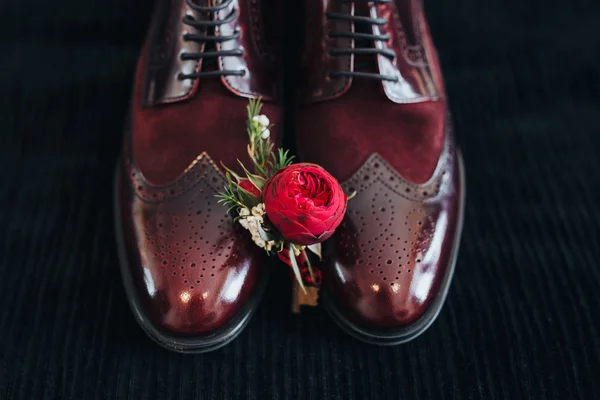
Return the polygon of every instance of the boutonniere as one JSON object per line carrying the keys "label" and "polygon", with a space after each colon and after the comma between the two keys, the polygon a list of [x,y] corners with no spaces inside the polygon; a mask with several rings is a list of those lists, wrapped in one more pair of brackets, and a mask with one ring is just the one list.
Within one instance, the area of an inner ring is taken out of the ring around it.
{"label": "boutonniere", "polygon": [[279,149],[274,152],[274,145],[270,139],[271,124],[267,116],[259,114],[262,107],[261,100],[249,101],[247,128],[249,140],[247,151],[253,165],[249,168],[239,161],[243,175],[239,175],[225,165],[227,185],[219,195],[219,202],[229,207],[229,211],[240,225],[249,231],[255,244],[270,254],[276,253],[280,259],[290,267],[295,277],[293,310],[297,312],[301,304],[316,305],[318,287],[321,282],[321,272],[311,261],[311,256],[321,259],[321,243],[330,237],[343,219],[349,197],[344,192],[338,181],[321,166],[307,163],[293,163],[293,159],[288,150]]}

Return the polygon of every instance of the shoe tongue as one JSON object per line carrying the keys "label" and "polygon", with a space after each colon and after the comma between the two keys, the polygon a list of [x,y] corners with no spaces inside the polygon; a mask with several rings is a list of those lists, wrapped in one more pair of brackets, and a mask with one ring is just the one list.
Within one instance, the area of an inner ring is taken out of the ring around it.
{"label": "shoe tongue", "polygon": [[[377,59],[375,55],[356,54],[354,58],[354,70],[358,72],[365,72],[376,73],[378,69]],[[358,33],[373,34],[371,25],[364,23],[357,23],[355,26],[355,32]],[[357,39],[354,44],[355,48],[373,48],[375,43],[371,40],[361,39]],[[356,13],[361,15],[368,16],[368,10],[361,7],[356,7]]]}
{"label": "shoe tongue", "polygon": [[[214,71],[218,69],[218,61],[217,57],[206,57],[202,59],[202,71],[206,72],[210,71]],[[194,5],[204,7],[212,7],[220,4],[222,0],[189,0]],[[204,53],[216,51],[215,41],[211,40],[207,40],[204,46]],[[196,10],[201,16],[201,18],[210,20],[214,19],[214,13],[212,13]],[[208,27],[205,32],[197,32],[209,36],[215,36],[215,31],[214,27]]]}
{"label": "shoe tongue", "polygon": [[377,73],[378,71],[378,66],[377,61],[374,56],[370,55],[368,56],[364,55],[355,56],[354,65],[354,71],[358,72],[362,72]]}
{"label": "shoe tongue", "polygon": [[[218,69],[218,57],[206,57],[202,59],[202,71],[214,71]],[[207,41],[205,44],[204,53],[212,52],[217,51],[216,46],[214,41]],[[206,35],[213,36],[214,34],[214,28],[209,28]]]}

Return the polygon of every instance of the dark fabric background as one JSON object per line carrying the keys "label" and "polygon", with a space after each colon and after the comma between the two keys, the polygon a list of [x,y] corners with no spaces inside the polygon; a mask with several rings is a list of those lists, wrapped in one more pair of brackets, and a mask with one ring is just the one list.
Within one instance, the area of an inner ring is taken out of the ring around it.
{"label": "dark fabric background", "polygon": [[289,313],[285,270],[278,269],[257,315],[236,342],[214,353],[195,356],[170,353],[151,342],[134,321],[122,289],[113,234],[112,173],[118,154],[135,61],[151,13],[151,2],[139,0],[40,1],[2,0],[0,12],[0,399],[443,399],[600,399],[600,160],[600,3],[596,0],[474,0],[430,1],[426,4],[432,31],[439,49],[459,141],[466,159],[468,188],[465,228],[456,274],[445,308],[433,326],[422,336],[407,345],[391,348],[370,347],[345,336],[319,308],[295,317]]}

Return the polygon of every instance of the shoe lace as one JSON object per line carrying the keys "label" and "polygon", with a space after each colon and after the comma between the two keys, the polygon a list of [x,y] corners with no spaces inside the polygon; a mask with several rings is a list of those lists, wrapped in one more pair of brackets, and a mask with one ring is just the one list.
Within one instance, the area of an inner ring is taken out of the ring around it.
{"label": "shoe lace", "polygon": [[[355,47],[348,49],[342,49],[336,48],[330,50],[329,55],[333,57],[351,55],[381,55],[394,61],[396,54],[392,50],[375,47]],[[339,21],[347,21],[355,24],[380,25],[384,25],[388,23],[388,18],[376,18],[340,13],[329,12],[325,15],[328,20]],[[355,32],[329,31],[328,34],[329,38],[348,38],[355,41],[382,42],[390,42],[390,34],[381,35],[369,33]],[[345,71],[339,70],[329,72],[329,78],[347,77],[373,79],[384,81],[398,82],[398,77],[377,73],[354,71]],[[346,3],[358,3],[389,4],[394,0],[347,0]]]}
{"label": "shoe lace", "polygon": [[[232,35],[220,36],[215,35],[214,30],[222,25],[230,23],[238,18],[238,12],[235,7],[230,14],[224,19],[209,20],[196,20],[192,15],[185,15],[183,19],[183,23],[189,26],[199,29],[206,28],[207,34],[197,34],[185,33],[183,37],[185,41],[192,41],[200,43],[212,44],[214,49],[216,43],[221,43],[239,38],[241,33],[238,28]],[[242,49],[234,49],[230,50],[212,50],[200,52],[184,52],[180,54],[181,60],[211,60],[216,61],[218,57],[241,57],[244,53]],[[231,76],[229,75],[241,76],[245,75],[246,69],[234,70],[223,70],[217,69],[208,71],[204,70],[187,74],[183,73],[178,74],[178,80],[195,79],[202,77],[219,76]],[[198,12],[212,14],[220,11],[226,8],[231,4],[233,0],[223,0],[220,4],[213,6],[200,6],[193,3],[192,0],[186,0],[186,4],[191,8]]]}

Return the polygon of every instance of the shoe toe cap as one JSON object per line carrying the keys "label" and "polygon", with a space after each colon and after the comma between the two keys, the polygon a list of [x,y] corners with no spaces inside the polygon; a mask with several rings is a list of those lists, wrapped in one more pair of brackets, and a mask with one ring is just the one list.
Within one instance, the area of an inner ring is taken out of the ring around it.
{"label": "shoe toe cap", "polygon": [[353,261],[338,259],[329,264],[323,277],[324,288],[346,315],[358,325],[367,329],[384,330],[405,328],[421,318],[427,311],[439,293],[446,267],[437,260],[426,261],[414,256],[401,262],[395,251],[377,253],[376,262],[365,261],[361,258]]}
{"label": "shoe toe cap", "polygon": [[[256,270],[261,268],[248,258],[242,259],[226,254],[216,258],[213,265],[203,264],[200,258],[188,265],[164,265],[158,260],[141,268],[140,272],[144,274],[143,278],[134,278],[134,294],[140,300],[142,309],[156,328],[170,335],[201,335],[211,333],[226,325],[244,309],[258,283]],[[152,264],[161,264],[161,266],[153,268]],[[224,264],[216,264],[222,260]],[[132,275],[137,271],[131,270]]]}
{"label": "shoe toe cap", "polygon": [[382,159],[373,159],[365,171],[360,171],[345,187],[348,191],[357,190],[357,196],[349,201],[346,217],[332,239],[326,245],[326,265],[323,271],[323,285],[326,292],[345,317],[362,329],[378,331],[400,330],[410,327],[427,314],[437,299],[444,297],[451,275],[456,247],[458,242],[460,219],[460,176],[455,168],[450,174],[439,173],[439,178],[420,188],[405,183],[387,167]]}
{"label": "shoe toe cap", "polygon": [[236,317],[243,316],[265,275],[265,253],[252,243],[248,233],[232,220],[222,205],[218,204],[215,195],[221,182],[220,175],[215,175],[213,166],[197,164],[208,171],[190,171],[201,178],[196,181],[189,181],[194,190],[168,188],[157,194],[151,187],[126,185],[122,181],[118,191],[120,208],[118,226],[121,232],[122,266],[127,293],[142,319],[147,321],[154,328],[168,335],[200,336],[210,334],[226,326]]}

